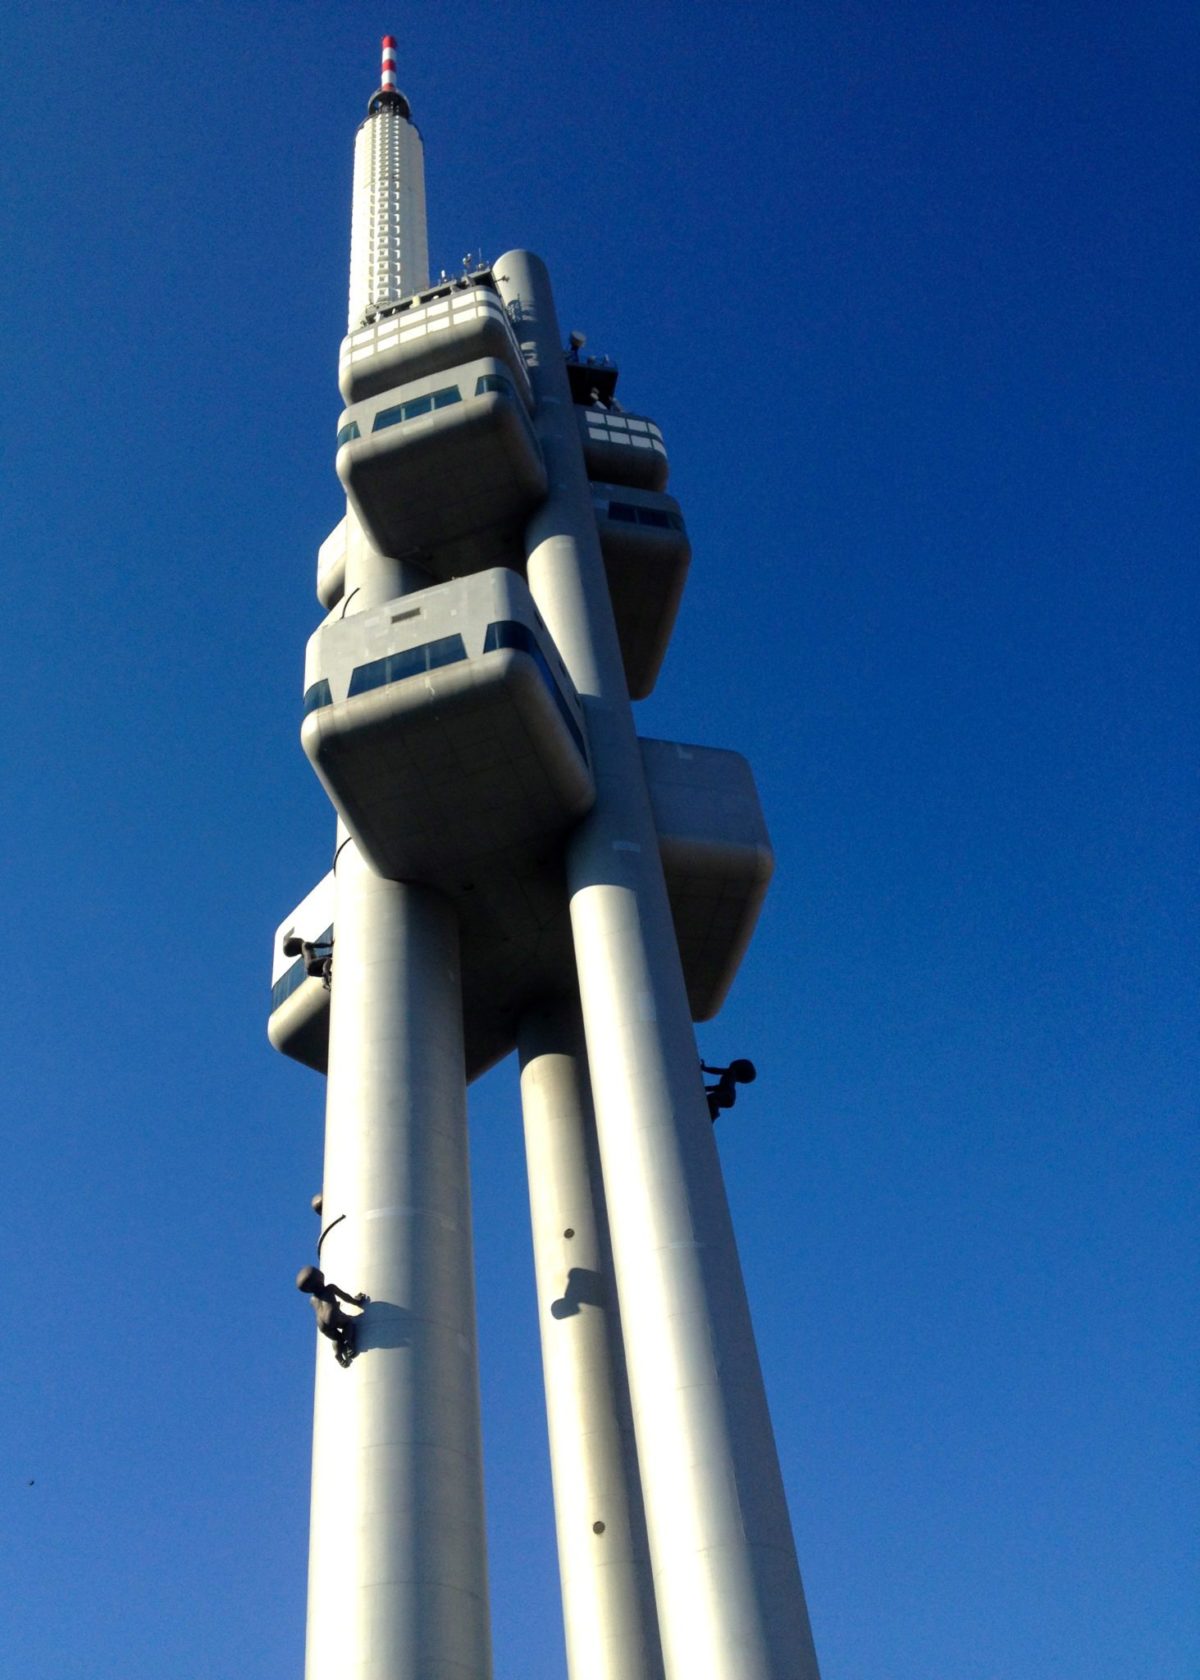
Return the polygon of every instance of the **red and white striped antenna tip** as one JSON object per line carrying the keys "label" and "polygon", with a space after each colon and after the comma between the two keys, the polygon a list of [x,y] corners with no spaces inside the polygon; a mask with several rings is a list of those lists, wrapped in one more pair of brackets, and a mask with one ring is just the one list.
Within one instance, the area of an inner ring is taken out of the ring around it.
{"label": "red and white striped antenna tip", "polygon": [[395,38],[388,34],[382,38],[382,55],[381,90],[396,91],[397,87],[396,74],[397,59]]}

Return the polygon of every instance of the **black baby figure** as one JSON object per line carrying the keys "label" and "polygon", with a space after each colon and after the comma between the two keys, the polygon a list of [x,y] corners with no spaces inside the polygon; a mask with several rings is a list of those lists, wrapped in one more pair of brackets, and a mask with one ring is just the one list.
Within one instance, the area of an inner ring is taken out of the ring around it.
{"label": "black baby figure", "polygon": [[369,1302],[366,1294],[350,1295],[325,1279],[323,1272],[315,1266],[310,1265],[301,1269],[296,1278],[297,1288],[310,1296],[320,1333],[335,1343],[335,1357],[341,1366],[348,1367],[355,1356],[358,1319],[343,1312],[340,1302],[363,1307]]}

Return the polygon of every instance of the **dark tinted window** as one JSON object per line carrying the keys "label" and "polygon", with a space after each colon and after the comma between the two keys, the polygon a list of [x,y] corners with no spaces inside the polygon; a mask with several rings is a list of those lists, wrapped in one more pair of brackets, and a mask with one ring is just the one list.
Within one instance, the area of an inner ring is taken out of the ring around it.
{"label": "dark tinted window", "polygon": [[336,443],[338,447],[351,440],[359,438],[361,434],[357,422],[351,421],[340,429],[337,434]]}
{"label": "dark tinted window", "polygon": [[496,373],[478,377],[475,390],[476,396],[490,392],[512,392],[511,382],[504,375]]}
{"label": "dark tinted window", "polygon": [[685,529],[682,518],[678,513],[658,508],[610,501],[607,505],[607,517],[616,522],[637,523],[650,527],[675,530],[681,532]]}
{"label": "dark tinted window", "polygon": [[461,635],[456,634],[398,652],[356,668],[352,673],[348,693],[352,696],[466,659],[465,647]]}
{"label": "dark tinted window", "polygon": [[412,419],[436,409],[443,408],[462,400],[458,387],[454,386],[412,399],[380,411],[374,417],[371,431],[377,431]]}
{"label": "dark tinted window", "polygon": [[303,715],[307,715],[311,712],[332,703],[329,684],[327,679],[320,679],[306,690],[303,699]]}

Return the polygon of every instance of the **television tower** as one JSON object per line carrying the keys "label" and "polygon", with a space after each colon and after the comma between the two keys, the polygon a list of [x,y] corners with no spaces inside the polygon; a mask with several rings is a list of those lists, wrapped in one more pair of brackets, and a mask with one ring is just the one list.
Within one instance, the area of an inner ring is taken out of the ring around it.
{"label": "television tower", "polygon": [[269,1034],[277,1048],[328,1075],[318,1266],[301,1273],[320,1327],[314,1420],[306,1680],[488,1680],[490,1661],[465,1086],[514,1049],[519,1063],[569,1680],[817,1680],[816,1659],[711,1119],[753,1069],[737,1062],[706,1090],[691,1023],[718,1010],[751,935],[772,869],[771,853],[749,766],[735,753],[637,737],[631,703],[653,689],[682,593],[691,552],[658,425],[616,402],[617,368],[561,334],[546,266],[525,250],[429,284],[421,139],[396,83],[395,41],[384,37],[382,77],[355,142],[349,329],[341,350],[336,465],[348,508],[318,554],[317,595],[327,615],[307,644],[301,740],[338,816],[333,868],[278,928]]}

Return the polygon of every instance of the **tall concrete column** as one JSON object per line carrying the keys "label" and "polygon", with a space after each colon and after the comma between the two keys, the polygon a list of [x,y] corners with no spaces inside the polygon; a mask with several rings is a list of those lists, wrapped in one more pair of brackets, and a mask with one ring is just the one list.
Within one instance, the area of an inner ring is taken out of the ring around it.
{"label": "tall concrete column", "polygon": [[525,535],[529,584],[584,703],[598,794],[596,805],[568,840],[567,869],[571,915],[667,1680],[816,1680],[817,1665],[724,1186],[704,1099],[698,1059],[619,649],[548,275],[539,258],[513,250],[494,269],[529,362],[551,491]]}
{"label": "tall concrete column", "polygon": [[662,1680],[662,1664],[598,1156],[582,1027],[576,1002],[531,1014],[520,1024],[519,1055],[534,1256],[569,1680]]}
{"label": "tall concrete column", "polygon": [[[358,1327],[358,1355],[346,1370],[337,1365],[330,1342],[317,1342],[306,1680],[486,1680],[491,1675],[458,931],[454,908],[434,890],[380,878],[339,829],[320,1264],[329,1279],[351,1294],[364,1290],[371,1298]],[[373,555],[354,530],[348,550],[347,608],[359,611],[402,592],[404,570]]]}

